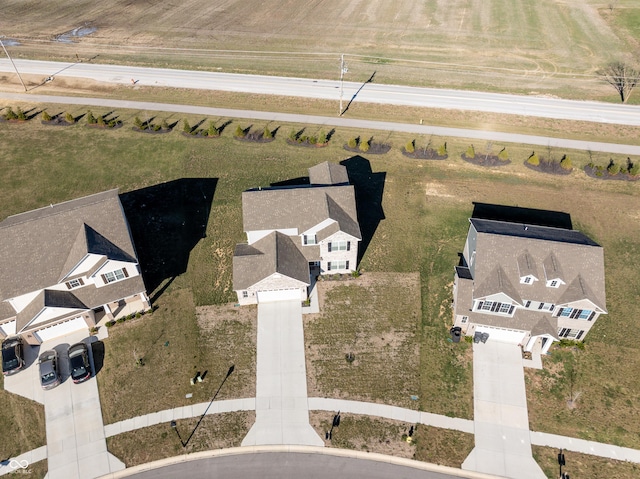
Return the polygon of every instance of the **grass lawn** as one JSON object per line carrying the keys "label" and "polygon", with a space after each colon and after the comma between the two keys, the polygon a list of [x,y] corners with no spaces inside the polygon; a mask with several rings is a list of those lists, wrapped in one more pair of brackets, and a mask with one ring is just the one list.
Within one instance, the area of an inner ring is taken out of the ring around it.
{"label": "grass lawn", "polygon": [[45,433],[44,406],[38,403],[8,392],[4,390],[4,375],[0,379],[0,427],[4,440],[0,442],[0,460],[13,457],[46,444]]}
{"label": "grass lawn", "polygon": [[6,475],[5,477],[9,479],[43,479],[46,475],[48,471],[48,464],[46,459],[29,465],[26,469],[19,469],[12,473]]}
{"label": "grass lawn", "polygon": [[[169,423],[156,425],[117,435],[107,439],[108,450],[125,463],[129,467],[183,454],[217,449],[221,449],[240,446],[243,438],[248,432],[255,419],[255,412],[241,412],[223,413],[205,416],[193,435],[186,448],[182,447],[181,440],[171,427]],[[177,421],[177,430],[185,443],[196,427],[200,417]]]}
{"label": "grass lawn", "polygon": [[[382,333],[402,325],[404,337],[417,336],[405,345],[421,344],[414,362],[404,357],[408,382],[383,393],[395,401],[404,401],[409,390],[418,389],[420,409],[460,417],[471,417],[471,368],[466,344],[453,345],[445,340],[452,319],[450,306],[453,269],[463,246],[474,201],[570,212],[574,225],[604,246],[609,314],[600,318],[587,339],[587,348],[580,353],[584,380],[596,385],[576,402],[584,422],[552,421],[531,414],[531,409],[557,408],[546,417],[570,413],[554,394],[529,394],[532,429],[584,437],[602,430],[611,441],[632,447],[637,444],[640,421],[630,415],[617,417],[602,411],[627,411],[640,394],[635,361],[639,347],[631,334],[640,318],[640,307],[635,300],[636,273],[640,267],[640,198],[637,183],[593,180],[579,170],[591,159],[586,152],[569,152],[576,170],[565,178],[530,171],[521,164],[533,149],[528,145],[493,145],[494,151],[506,146],[514,161],[509,165],[489,170],[461,161],[469,141],[433,137],[434,145],[447,141],[450,158],[445,161],[416,161],[400,155],[399,148],[412,138],[397,132],[384,137],[395,146],[387,155],[365,155],[361,162],[372,170],[358,179],[365,198],[382,201],[371,205],[376,222],[360,266],[365,273],[420,273],[419,304],[416,293],[406,295],[405,318],[395,318],[389,310],[375,327]],[[116,187],[125,193],[183,178],[217,179],[204,235],[188,250],[186,271],[173,279],[167,277],[155,293],[157,312],[134,321],[116,325],[105,342],[105,361],[98,377],[106,423],[187,403],[184,395],[193,391],[193,402],[207,401],[231,363],[237,367],[218,397],[243,397],[254,393],[253,348],[237,348],[255,334],[244,320],[223,319],[209,331],[195,313],[199,306],[234,302],[231,286],[231,261],[234,244],[243,240],[240,200],[242,190],[306,175],[306,168],[325,160],[338,161],[354,156],[342,148],[350,136],[370,137],[372,132],[338,130],[327,148],[298,148],[283,142],[287,132],[301,125],[279,125],[283,134],[270,144],[254,144],[232,140],[233,122],[220,139],[204,140],[185,138],[177,132],[164,135],[145,135],[131,131],[132,118],[141,112],[118,111],[126,127],[112,131],[98,131],[79,125],[64,128],[43,126],[37,122],[0,125],[2,175],[0,179],[0,207],[4,216]],[[371,387],[345,385],[339,391],[374,398]],[[196,370],[208,370],[208,381],[192,388],[188,381]],[[352,326],[363,352],[371,348],[359,327]],[[343,350],[334,350],[336,364],[348,372]],[[411,319],[417,307],[421,310],[416,323],[397,322]],[[145,365],[137,368],[135,354],[144,358]],[[593,155],[596,162],[608,162],[608,156]],[[581,407],[591,400],[604,407]],[[307,126],[306,134],[314,134],[321,129]],[[559,158],[564,152],[552,150],[551,154]],[[192,125],[203,119],[188,117]],[[355,318],[366,312],[353,310]],[[476,143],[476,152],[486,146]],[[613,375],[610,364],[617,364]]]}
{"label": "grass lawn", "polygon": [[[624,461],[620,461],[568,451],[564,450],[565,464],[563,471],[571,477],[584,478],[630,479],[628,478],[637,477],[640,473],[640,465]],[[551,448],[540,446],[532,446],[533,456],[549,479],[554,479],[558,477],[559,469],[557,461],[558,450]]]}

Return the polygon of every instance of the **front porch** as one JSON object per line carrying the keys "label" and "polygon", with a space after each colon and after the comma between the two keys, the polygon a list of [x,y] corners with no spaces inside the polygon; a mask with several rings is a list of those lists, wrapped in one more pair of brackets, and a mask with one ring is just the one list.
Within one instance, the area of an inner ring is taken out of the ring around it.
{"label": "front porch", "polygon": [[105,322],[111,320],[117,320],[118,318],[125,317],[132,314],[150,309],[150,303],[144,292],[133,296],[109,303],[104,305],[104,318]]}

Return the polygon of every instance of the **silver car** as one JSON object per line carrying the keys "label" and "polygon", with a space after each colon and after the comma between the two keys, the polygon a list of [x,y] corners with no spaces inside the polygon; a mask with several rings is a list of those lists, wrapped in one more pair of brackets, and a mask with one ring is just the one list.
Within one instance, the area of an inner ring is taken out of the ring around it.
{"label": "silver car", "polygon": [[54,350],[48,350],[39,355],[39,364],[40,380],[42,388],[46,390],[51,389],[60,384],[61,380],[58,369],[58,353]]}

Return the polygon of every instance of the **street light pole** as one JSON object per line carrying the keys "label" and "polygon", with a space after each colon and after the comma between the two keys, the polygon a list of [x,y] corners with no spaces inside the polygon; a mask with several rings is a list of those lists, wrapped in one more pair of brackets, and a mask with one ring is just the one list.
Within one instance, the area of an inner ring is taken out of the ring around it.
{"label": "street light pole", "polygon": [[343,112],[343,81],[344,75],[348,70],[349,69],[345,66],[344,59],[344,54],[341,54],[340,80],[340,99],[339,112],[339,116],[341,116]]}
{"label": "street light pole", "polygon": [[9,59],[25,91],[25,92],[28,91],[21,76],[18,71],[16,66],[9,54],[4,44],[0,38],[0,44],[5,53]]}

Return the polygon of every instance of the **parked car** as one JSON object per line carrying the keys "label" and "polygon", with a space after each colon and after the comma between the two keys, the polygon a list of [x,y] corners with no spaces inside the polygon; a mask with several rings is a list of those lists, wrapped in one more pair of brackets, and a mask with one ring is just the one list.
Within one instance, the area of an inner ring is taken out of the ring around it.
{"label": "parked car", "polygon": [[91,371],[88,353],[88,348],[86,344],[81,342],[82,343],[77,343],[69,347],[68,351],[69,363],[69,368],[73,382],[77,384],[85,381],[91,377]]}
{"label": "parked car", "polygon": [[2,343],[2,369],[4,375],[10,375],[16,373],[22,369],[25,364],[22,340],[20,337],[6,338]]}
{"label": "parked car", "polygon": [[39,366],[41,386],[45,390],[53,388],[60,384],[61,380],[58,370],[58,353],[54,350],[48,350],[39,355]]}

